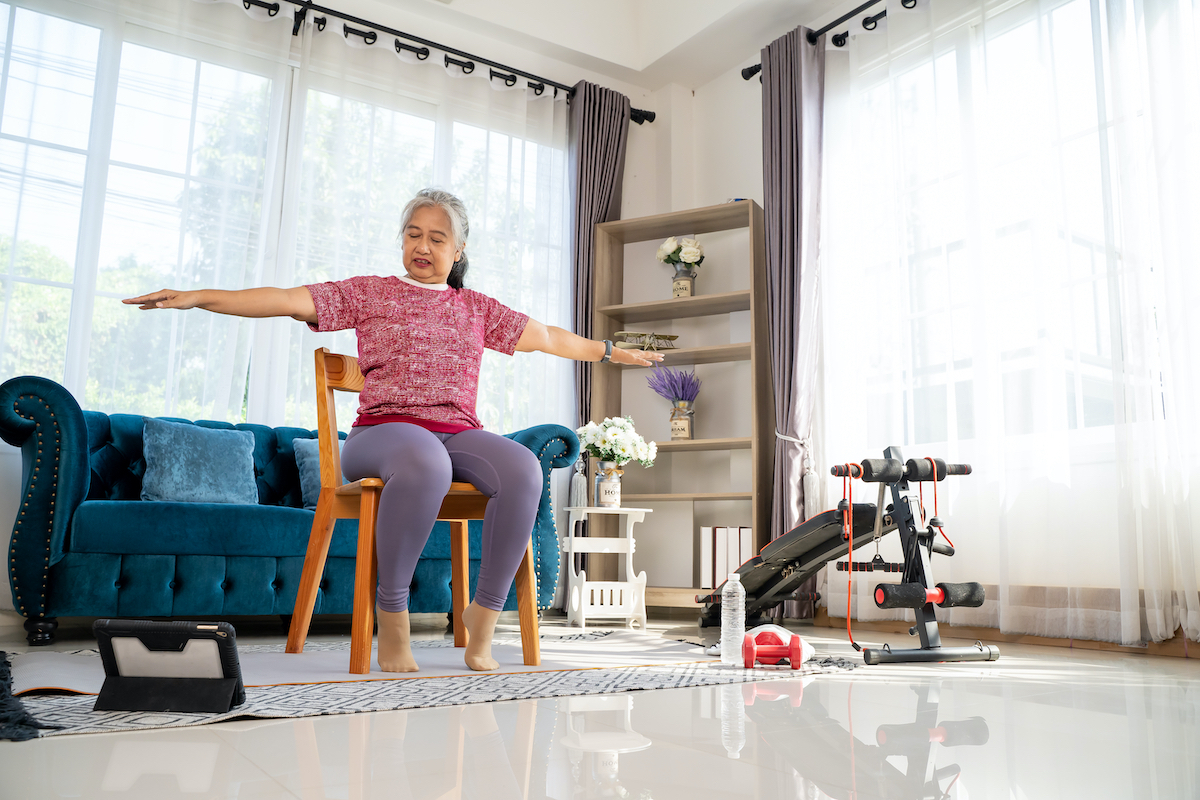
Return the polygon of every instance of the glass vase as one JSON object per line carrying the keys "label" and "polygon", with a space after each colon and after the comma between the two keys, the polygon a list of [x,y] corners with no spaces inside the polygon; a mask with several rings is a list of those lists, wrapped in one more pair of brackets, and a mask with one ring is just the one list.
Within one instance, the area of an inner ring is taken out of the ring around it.
{"label": "glass vase", "polygon": [[693,420],[694,414],[693,401],[675,400],[673,404],[670,413],[671,440],[693,440]]}
{"label": "glass vase", "polygon": [[593,502],[595,506],[607,508],[619,508],[621,504],[621,476],[623,472],[615,461],[602,461],[597,461],[597,469],[594,482]]}

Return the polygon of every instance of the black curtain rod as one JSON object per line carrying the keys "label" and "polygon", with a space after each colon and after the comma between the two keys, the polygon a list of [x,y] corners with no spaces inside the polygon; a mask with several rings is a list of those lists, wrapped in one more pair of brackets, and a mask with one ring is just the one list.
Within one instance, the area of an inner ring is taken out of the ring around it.
{"label": "black curtain rod", "polygon": [[[318,18],[317,14],[340,19],[347,23],[364,26],[371,30],[356,30],[344,24],[343,35],[360,35],[367,44],[374,44],[379,31],[397,37],[395,45],[397,51],[406,50],[413,52],[421,61],[429,57],[431,48],[445,52],[445,65],[458,64],[467,75],[474,71],[476,61],[490,67],[490,78],[500,77],[509,86],[515,85],[517,76],[526,77],[529,87],[540,95],[547,85],[565,91],[569,98],[573,91],[572,87],[487,59],[376,23],[304,0],[284,0],[296,7],[293,35],[298,34],[300,25],[310,10],[314,13],[313,20],[322,30],[327,22]],[[281,3],[264,0],[242,0],[244,8],[250,9],[251,5],[267,9],[270,16],[277,14]],[[631,112],[631,121],[639,125],[656,120],[656,112],[633,108]],[[401,38],[421,46],[415,47],[400,41]],[[464,61],[449,57],[456,56]]]}
{"label": "black curtain rod", "polygon": [[[805,37],[810,44],[816,44],[820,36],[837,27],[883,0],[870,0],[817,31],[810,30]],[[886,8],[876,15],[864,17],[862,21],[863,28],[867,30],[873,30],[877,27],[878,21],[886,17],[887,13]],[[763,69],[760,63],[742,69],[741,74],[744,80],[750,80]],[[831,42],[837,47],[845,47],[849,34],[849,30],[831,36]],[[907,9],[913,9],[917,4],[918,0],[901,0],[901,5]]]}
{"label": "black curtain rod", "polygon": [[[831,23],[816,31],[809,31],[806,38],[810,44],[815,44],[821,35],[839,26],[843,23],[853,18],[862,12],[881,1],[882,0],[869,0],[850,12]],[[912,0],[914,7],[917,0]]]}

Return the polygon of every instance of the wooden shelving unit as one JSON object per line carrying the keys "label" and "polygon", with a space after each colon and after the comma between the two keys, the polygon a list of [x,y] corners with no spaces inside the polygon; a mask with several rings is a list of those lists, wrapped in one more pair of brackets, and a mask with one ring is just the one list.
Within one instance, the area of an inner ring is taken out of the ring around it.
{"label": "wooden shelving unit", "polygon": [[602,314],[621,323],[636,323],[672,319],[689,318],[751,310],[751,292],[747,290],[710,295],[699,295],[688,298],[677,298],[670,300],[606,306],[596,310]]}
{"label": "wooden shelving unit", "polygon": [[[669,353],[669,366],[685,366],[701,364],[752,360],[752,343],[739,343],[734,344],[687,348],[677,348],[665,352]],[[621,369],[642,369],[644,368],[632,365],[615,365]]]}
{"label": "wooden shelving unit", "polygon": [[691,493],[658,493],[622,494],[622,503],[681,501],[693,501],[749,500],[753,498],[753,492],[727,492],[723,493],[711,492],[695,492]]}
{"label": "wooden shelving unit", "polygon": [[729,450],[751,449],[752,441],[750,437],[743,437],[739,438],[724,438],[656,441],[657,448],[660,453]]}
{"label": "wooden shelving unit", "polygon": [[[596,225],[595,241],[593,339],[609,338],[629,324],[697,318],[750,312],[750,342],[671,349],[665,363],[671,367],[749,361],[751,379],[746,386],[705,386],[704,391],[744,392],[749,408],[751,436],[657,442],[660,454],[683,454],[707,451],[751,451],[751,491],[676,493],[633,493],[627,486],[622,502],[634,505],[657,502],[749,501],[756,550],[767,543],[772,498],[774,409],[768,342],[763,211],[754,201],[746,200],[722,205]],[[646,302],[624,302],[625,244],[660,241],[674,235],[696,235],[739,229],[748,231],[748,247],[742,263],[748,271],[749,289]],[[632,368],[619,365],[597,365],[592,376],[592,418],[622,415],[622,382]],[[696,607],[695,595],[710,593],[695,587],[650,586],[646,590],[646,605]],[[654,583],[653,563],[646,566],[650,583]],[[670,469],[659,462],[654,469]]]}

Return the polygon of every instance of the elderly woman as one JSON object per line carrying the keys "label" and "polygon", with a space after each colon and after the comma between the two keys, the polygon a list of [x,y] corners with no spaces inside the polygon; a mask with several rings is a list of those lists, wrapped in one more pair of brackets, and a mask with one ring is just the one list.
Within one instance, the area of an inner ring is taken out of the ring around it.
{"label": "elderly woman", "polygon": [[348,480],[377,476],[384,480],[377,525],[379,666],[385,671],[410,672],[419,669],[411,653],[407,601],[414,570],[452,479],[467,480],[490,498],[483,523],[482,561],[475,595],[462,617],[470,638],[464,661],[473,671],[497,668],[490,649],[496,622],[528,542],[541,496],[541,473],[536,457],[523,446],[483,428],[475,412],[479,369],[484,347],[504,353],[538,351],[580,361],[608,361],[645,366],[662,359],[661,354],[613,348],[611,342],[587,340],[559,327],[546,326],[464,285],[468,220],[463,202],[447,192],[425,189],[405,206],[401,224],[404,275],[361,277],[285,289],[268,287],[242,290],[160,291],[122,301],[145,309],[199,309],[245,317],[289,316],[320,332],[355,328],[364,381],[358,416],[344,446],[341,465]]}

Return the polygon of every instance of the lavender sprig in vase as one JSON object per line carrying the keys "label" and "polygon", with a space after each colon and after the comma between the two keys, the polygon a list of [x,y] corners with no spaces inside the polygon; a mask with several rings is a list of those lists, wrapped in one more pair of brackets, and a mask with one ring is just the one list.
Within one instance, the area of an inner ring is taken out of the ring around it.
{"label": "lavender sprig in vase", "polygon": [[655,393],[671,401],[672,407],[670,419],[672,440],[689,440],[693,438],[694,402],[698,394],[701,382],[696,376],[694,370],[687,372],[666,367],[654,367],[646,382]]}

